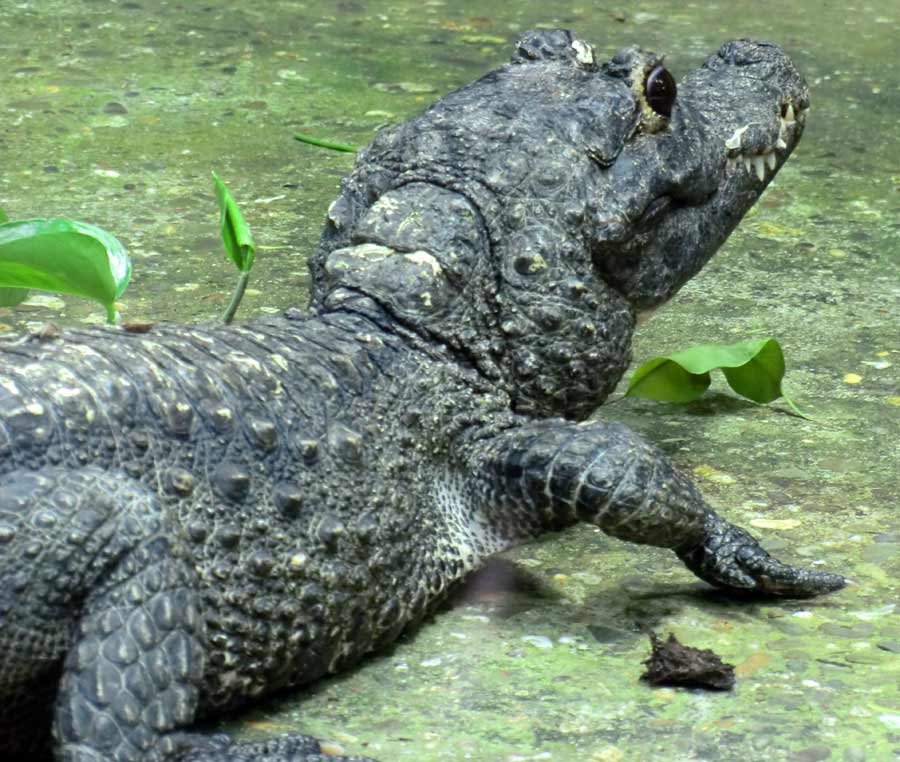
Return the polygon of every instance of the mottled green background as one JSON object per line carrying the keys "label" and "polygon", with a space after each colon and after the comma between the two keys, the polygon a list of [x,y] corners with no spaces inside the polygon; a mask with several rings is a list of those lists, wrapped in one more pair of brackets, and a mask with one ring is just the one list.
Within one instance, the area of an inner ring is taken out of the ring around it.
{"label": "mottled green background", "polygon": [[[261,248],[241,317],[305,302],[305,264],[329,201],[353,158],[295,144],[293,130],[364,144],[380,125],[405,117],[506,59],[517,33],[536,24],[573,27],[605,56],[631,42],[665,52],[675,74],[691,69],[726,39],[743,36],[773,39],[788,49],[811,82],[812,104],[805,139],[766,195],[711,265],[638,335],[636,361],[690,344],[777,335],[790,363],[787,386],[815,423],[735,399],[720,383],[706,399],[687,407],[617,399],[602,414],[629,421],[696,475],[712,503],[730,519],[751,526],[767,547],[794,562],[842,570],[858,583],[842,593],[811,602],[733,603],[709,591],[664,551],[627,546],[586,527],[512,552],[481,574],[453,606],[416,635],[347,676],[253,710],[228,724],[248,736],[301,728],[387,762],[398,760],[538,760],[603,762],[716,760],[875,761],[900,759],[900,619],[898,615],[900,370],[900,9],[895,0],[865,2],[577,3],[418,0],[315,2],[18,2],[0,4],[0,205],[13,217],[67,215],[94,222],[116,233],[132,252],[135,276],[119,307],[125,319],[212,320],[226,304],[235,274],[219,247],[210,171],[216,169],[238,197]],[[728,694],[651,689],[637,682],[648,647],[640,627],[676,632],[687,643],[714,649],[738,666],[738,687]],[[13,311],[0,309],[0,331],[103,319],[92,304],[40,295]]]}

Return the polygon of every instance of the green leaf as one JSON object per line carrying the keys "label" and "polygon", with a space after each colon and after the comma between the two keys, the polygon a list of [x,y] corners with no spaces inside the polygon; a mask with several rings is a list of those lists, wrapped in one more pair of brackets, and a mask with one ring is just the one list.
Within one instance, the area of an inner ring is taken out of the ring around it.
{"label": "green leaf", "polygon": [[655,358],[643,364],[634,374],[625,395],[675,402],[689,402],[701,396],[711,382],[710,371],[718,368],[722,370],[730,387],[740,395],[759,403],[768,403],[780,397],[799,415],[806,417],[784,393],[781,385],[785,370],[784,356],[778,341],[772,337],[726,345],[701,345],[664,357]]}
{"label": "green leaf", "polygon": [[[29,291],[25,289],[0,287],[0,307],[13,307],[25,300],[28,296]],[[2,208],[0,208],[0,224],[4,223],[8,221],[8,217]]]}
{"label": "green leaf", "polygon": [[218,175],[214,172],[215,189],[220,209],[220,223],[221,235],[226,252],[241,272],[249,272],[255,258],[255,243],[241,212],[227,187],[221,180]]}
{"label": "green leaf", "polygon": [[108,322],[115,322],[115,301],[125,289],[130,279],[131,267],[126,250],[116,238],[101,228],[82,222],[65,219],[31,219],[0,224],[0,286],[21,289],[33,289],[72,294],[94,300],[106,306]]}
{"label": "green leaf", "polygon": [[733,345],[732,348],[744,351],[736,352],[738,356],[733,358],[733,365],[723,361],[718,363],[732,389],[739,394],[758,403],[768,403],[783,395],[781,384],[785,371],[785,363],[782,350],[776,339],[770,338]]}
{"label": "green leaf", "polygon": [[295,133],[294,138],[298,141],[315,146],[342,152],[354,153],[359,151],[359,148],[351,145],[321,139],[308,135],[300,133]]}
{"label": "green leaf", "polygon": [[625,396],[636,396],[672,402],[688,402],[698,398],[703,394],[710,384],[710,374],[693,374],[670,358],[658,357],[645,363],[635,371]]}
{"label": "green leaf", "polygon": [[28,289],[0,287],[0,307],[12,307],[17,305],[26,299],[29,293]]}

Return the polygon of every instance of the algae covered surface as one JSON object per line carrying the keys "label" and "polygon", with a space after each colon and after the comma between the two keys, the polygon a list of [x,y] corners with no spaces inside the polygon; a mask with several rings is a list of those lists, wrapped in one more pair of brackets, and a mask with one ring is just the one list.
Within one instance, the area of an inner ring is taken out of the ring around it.
{"label": "algae covered surface", "polygon": [[[587,760],[592,762],[738,760],[870,762],[900,758],[900,512],[900,72],[895,65],[900,9],[893,0],[858,3],[570,3],[429,0],[224,3],[44,1],[0,5],[0,159],[0,205],[12,218],[66,216],[102,225],[131,250],[135,278],[118,305],[125,320],[212,320],[226,304],[236,277],[219,244],[211,170],[227,181],[255,234],[258,258],[239,318],[306,303],[307,265],[324,213],[353,157],[296,144],[294,131],[364,145],[380,126],[404,118],[505,60],[518,33],[533,26],[566,26],[595,44],[601,59],[632,42],[665,53],[676,76],[694,67],[728,38],[769,38],[786,47],[810,82],[812,105],[804,138],[791,160],[713,262],[638,334],[635,363],[695,344],[777,336],[788,358],[786,390],[815,420],[793,417],[781,403],[760,406],[735,398],[722,383],[687,407],[616,397],[598,414],[628,422],[694,475],[716,510],[748,528],[783,559],[842,572],[856,583],[838,594],[810,601],[729,600],[697,581],[666,551],[625,545],[587,526],[519,548],[489,565],[427,626],[349,674],[252,708],[221,726],[250,738],[301,729],[386,762],[390,760]],[[737,686],[727,694],[649,687],[638,680],[649,651],[646,629],[716,652],[736,666]],[[16,310],[0,309],[0,331],[103,320],[98,307],[73,299],[36,294]]]}

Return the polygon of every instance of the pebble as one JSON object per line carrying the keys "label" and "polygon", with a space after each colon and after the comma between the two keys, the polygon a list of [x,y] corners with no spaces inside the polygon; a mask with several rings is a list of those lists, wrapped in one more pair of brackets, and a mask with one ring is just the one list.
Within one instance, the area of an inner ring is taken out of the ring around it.
{"label": "pebble", "polygon": [[878,715],[878,719],[890,729],[900,731],[900,714],[886,713]]}
{"label": "pebble", "polygon": [[64,301],[57,297],[44,294],[33,294],[21,304],[24,306],[43,308],[54,310],[61,310],[66,306]]}
{"label": "pebble", "polygon": [[757,518],[751,520],[750,523],[753,527],[775,530],[788,530],[800,526],[801,521],[794,519],[777,519]]}
{"label": "pebble", "polygon": [[521,637],[521,640],[541,649],[549,649],[553,647],[553,643],[551,639],[545,636],[533,635],[526,635]]}
{"label": "pebble", "polygon": [[488,44],[503,45],[509,43],[506,38],[493,35],[479,34],[462,35],[459,39],[463,42],[471,44]]}
{"label": "pebble", "polygon": [[828,622],[819,626],[819,630],[828,635],[835,637],[856,639],[866,637],[872,634],[873,630],[872,625],[866,624],[859,624],[854,626],[850,626]]}
{"label": "pebble", "polygon": [[876,542],[864,549],[861,555],[863,559],[870,562],[877,563],[891,560],[896,557],[900,551],[900,545],[895,542]]}
{"label": "pebble", "polygon": [[797,752],[790,758],[792,762],[818,762],[831,758],[831,748],[824,746],[812,746]]}
{"label": "pebble", "polygon": [[735,478],[728,474],[720,471],[708,465],[701,465],[692,469],[695,475],[710,482],[723,485],[730,485],[736,482]]}
{"label": "pebble", "polygon": [[892,614],[897,606],[894,602],[874,609],[861,611],[854,611],[848,612],[850,616],[866,621],[876,620]]}
{"label": "pebble", "polygon": [[400,91],[413,94],[422,94],[433,93],[437,91],[435,87],[429,84],[423,83],[406,82],[392,83],[384,83],[380,82],[374,84],[374,89],[383,92]]}
{"label": "pebble", "polygon": [[621,641],[635,637],[635,633],[605,625],[588,625],[588,630],[597,642],[602,643],[609,643]]}
{"label": "pebble", "polygon": [[309,78],[292,69],[282,69],[277,72],[278,78],[285,81],[303,81],[301,82],[309,81]]}

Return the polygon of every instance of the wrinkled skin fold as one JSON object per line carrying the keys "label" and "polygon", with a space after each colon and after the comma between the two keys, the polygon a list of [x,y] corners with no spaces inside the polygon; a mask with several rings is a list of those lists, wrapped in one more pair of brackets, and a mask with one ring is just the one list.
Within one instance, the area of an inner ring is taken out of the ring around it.
{"label": "wrinkled skin fold", "polygon": [[100,328],[0,342],[0,751],[4,758],[77,762],[320,762],[326,758],[314,738],[300,735],[247,745],[193,731],[196,721],[348,667],[422,620],[464,576],[492,554],[544,533],[588,521],[617,538],[671,549],[697,576],[728,591],[804,597],[840,589],[843,577],[792,567],[769,556],[748,533],[714,513],[694,485],[657,450],[621,425],[585,420],[617,384],[628,364],[636,317],[669,299],[718,249],[798,143],[808,105],[807,87],[785,54],[773,44],[730,42],[675,87],[655,54],[630,47],[601,64],[588,44],[563,29],[524,34],[510,63],[444,98],[410,121],[379,134],[344,181],[310,266],[314,286],[311,307],[233,327],[159,325],[145,335]]}

